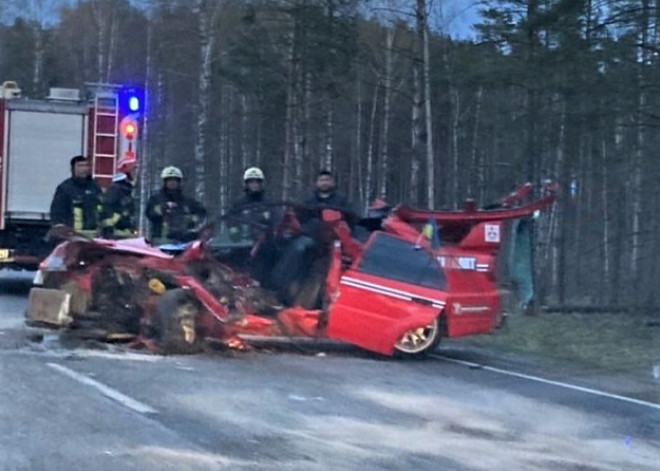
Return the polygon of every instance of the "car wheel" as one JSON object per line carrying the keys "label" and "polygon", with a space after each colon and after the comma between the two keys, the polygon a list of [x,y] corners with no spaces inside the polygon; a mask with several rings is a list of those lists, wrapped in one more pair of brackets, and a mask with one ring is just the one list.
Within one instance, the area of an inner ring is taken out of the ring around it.
{"label": "car wheel", "polygon": [[173,354],[187,354],[198,353],[202,348],[202,342],[196,328],[196,319],[199,312],[199,305],[182,289],[173,289],[166,292],[159,297],[156,308],[156,315],[154,321],[154,335],[157,345],[164,353]]}
{"label": "car wheel", "polygon": [[396,342],[395,347],[396,356],[402,358],[420,358],[424,357],[435,350],[439,344],[442,336],[441,333],[439,318],[435,318],[429,325],[408,331]]}

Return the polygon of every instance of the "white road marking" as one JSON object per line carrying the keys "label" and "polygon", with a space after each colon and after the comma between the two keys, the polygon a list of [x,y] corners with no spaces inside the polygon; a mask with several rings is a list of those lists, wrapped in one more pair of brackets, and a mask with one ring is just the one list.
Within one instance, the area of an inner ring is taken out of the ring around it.
{"label": "white road marking", "polygon": [[48,366],[70,378],[80,383],[94,388],[99,391],[102,395],[117,402],[122,405],[136,412],[143,414],[158,414],[157,410],[122,393],[104,384],[56,363],[47,363]]}
{"label": "white road marking", "polygon": [[550,385],[598,396],[629,403],[654,409],[660,411],[660,404],[655,403],[610,393],[603,391],[562,382],[543,378],[485,365],[468,361],[451,358],[440,355],[433,354],[432,357],[445,361],[470,367],[484,370],[500,374]]}

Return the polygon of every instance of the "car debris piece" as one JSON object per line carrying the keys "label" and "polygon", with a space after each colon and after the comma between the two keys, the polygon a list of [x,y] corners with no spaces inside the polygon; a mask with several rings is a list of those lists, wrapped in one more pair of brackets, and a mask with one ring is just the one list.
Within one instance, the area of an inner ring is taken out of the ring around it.
{"label": "car debris piece", "polygon": [[73,319],[70,314],[71,295],[65,291],[53,289],[37,288],[33,288],[30,292],[28,301],[27,318],[28,321],[37,325],[41,324],[59,327],[65,327],[72,323]]}

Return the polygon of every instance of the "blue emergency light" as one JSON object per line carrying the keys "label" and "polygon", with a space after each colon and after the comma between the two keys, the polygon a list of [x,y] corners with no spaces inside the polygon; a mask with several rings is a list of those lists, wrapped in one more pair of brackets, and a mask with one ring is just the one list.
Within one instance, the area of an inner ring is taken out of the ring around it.
{"label": "blue emergency light", "polygon": [[130,96],[128,103],[129,104],[129,108],[131,112],[138,112],[140,109],[140,104],[141,106],[140,99],[136,96]]}
{"label": "blue emergency light", "polygon": [[143,111],[144,95],[144,91],[139,88],[134,88],[132,87],[123,89],[120,93],[120,97],[121,107],[125,115],[126,114],[138,114]]}

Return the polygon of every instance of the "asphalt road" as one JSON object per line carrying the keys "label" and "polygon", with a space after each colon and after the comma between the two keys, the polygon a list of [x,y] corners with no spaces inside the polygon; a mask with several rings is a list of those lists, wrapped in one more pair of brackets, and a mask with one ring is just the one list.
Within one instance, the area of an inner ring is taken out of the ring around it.
{"label": "asphalt road", "polygon": [[111,351],[66,349],[48,337],[43,344],[27,344],[21,322],[31,278],[4,273],[0,278],[0,471],[153,470],[388,470],[471,471],[475,470],[656,471],[660,462],[660,409],[435,359],[419,362],[386,361],[353,350],[305,354],[291,352],[256,352],[232,355],[215,354],[191,357],[161,357]]}

